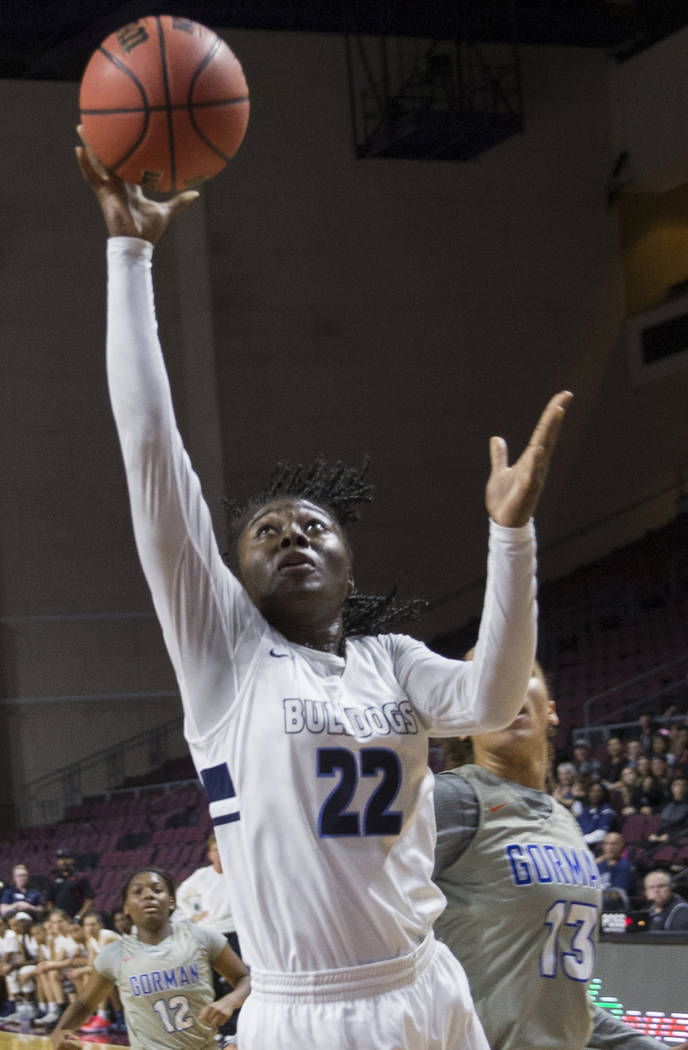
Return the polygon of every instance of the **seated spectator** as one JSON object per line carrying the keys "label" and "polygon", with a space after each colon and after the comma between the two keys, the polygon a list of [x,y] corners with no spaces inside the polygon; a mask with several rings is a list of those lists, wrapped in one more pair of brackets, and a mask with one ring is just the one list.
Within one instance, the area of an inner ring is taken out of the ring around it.
{"label": "seated spectator", "polygon": [[573,764],[579,777],[586,777],[590,781],[599,779],[600,775],[600,763],[598,759],[592,756],[590,743],[585,737],[579,737],[573,740]]}
{"label": "seated spectator", "polygon": [[0,975],[4,988],[4,1000],[2,1006],[3,1019],[12,1019],[16,1011],[16,1003],[9,991],[6,978],[12,972],[12,964],[14,957],[19,950],[19,945],[15,934],[9,927],[5,921],[0,916]]}
{"label": "seated spectator", "polygon": [[645,877],[644,882],[645,895],[650,905],[650,915],[649,930],[654,931],[681,931],[688,930],[688,904],[685,900],[672,890],[671,879],[668,872],[661,870],[650,871]]}
{"label": "seated spectator", "polygon": [[670,785],[671,799],[661,810],[661,824],[657,832],[648,836],[649,841],[657,842],[676,841],[684,835],[688,835],[688,780],[685,776],[679,775],[674,778]]}
{"label": "seated spectator", "polygon": [[671,744],[670,755],[673,759],[672,768],[675,774],[680,773],[685,776],[688,776],[688,728],[684,725],[673,724],[671,732]]}
{"label": "seated spectator", "polygon": [[639,812],[646,815],[651,815],[660,812],[667,800],[665,792],[661,784],[657,782],[653,776],[649,775],[645,775],[640,779]]}
{"label": "seated spectator", "polygon": [[656,726],[653,715],[648,711],[644,711],[639,714],[638,721],[638,730],[637,735],[640,742],[642,752],[647,755],[650,754],[652,746],[652,737],[656,729]]}
{"label": "seated spectator", "polygon": [[[76,965],[66,971],[66,976],[74,983],[79,997],[83,998],[88,987],[94,970],[93,961],[103,946],[120,938],[118,934],[104,928],[101,916],[95,912],[87,912],[83,919],[83,938],[88,953],[87,957],[78,960]],[[85,1021],[79,1030],[92,1034],[109,1030],[110,1024],[107,998],[97,1004],[95,1013]],[[113,1007],[116,1015],[116,1023],[121,1023],[117,1013],[122,1011],[118,997]]]}
{"label": "seated spectator", "polygon": [[573,800],[570,810],[573,816],[578,817],[587,801],[588,792],[590,780],[586,775],[575,779],[571,789]]}
{"label": "seated spectator", "polygon": [[622,855],[625,845],[622,835],[616,831],[611,831],[604,837],[602,845],[602,853],[597,863],[600,874],[603,891],[603,909],[607,908],[605,891],[612,889],[621,895],[624,904],[625,910],[629,910],[629,903],[636,891],[636,873],[634,865]]}
{"label": "seated spectator", "polygon": [[33,920],[40,919],[45,911],[45,902],[42,894],[36,889],[28,888],[29,874],[26,864],[18,863],[12,868],[12,883],[4,888],[0,896],[0,914],[6,921],[20,912],[28,913]]}
{"label": "seated spectator", "polygon": [[641,754],[636,761],[636,767],[639,777],[651,776],[651,768],[649,756],[645,754]]}
{"label": "seated spectator", "polygon": [[626,764],[626,757],[623,744],[619,736],[610,736],[606,744],[607,758],[602,764],[600,779],[608,787],[620,780],[621,773]]}
{"label": "seated spectator", "polygon": [[656,757],[660,757],[667,760],[667,766],[669,766],[668,756],[670,748],[670,740],[668,731],[663,729],[658,731],[653,734],[650,755],[651,762]]}
{"label": "seated spectator", "polygon": [[125,934],[131,933],[132,927],[131,917],[121,908],[116,908],[112,914],[112,925],[115,932],[121,936]]}
{"label": "seated spectator", "polygon": [[642,792],[640,780],[636,769],[631,766],[625,766],[622,771],[620,780],[612,786],[612,796],[610,800],[614,806],[624,817],[638,812],[641,804]]}
{"label": "seated spectator", "polygon": [[[653,755],[650,760],[650,765],[651,773],[658,787],[661,791],[663,796],[662,805],[671,798],[670,787],[671,774],[667,760],[665,756]],[[660,804],[659,809],[662,809]]]}
{"label": "seated spectator", "polygon": [[642,750],[640,742],[637,738],[631,738],[626,741],[624,745],[624,749],[626,757],[626,765],[635,768],[642,754]]}
{"label": "seated spectator", "polygon": [[551,793],[554,798],[568,809],[570,810],[573,804],[574,798],[572,789],[576,774],[575,766],[569,762],[562,762],[557,766],[556,773],[556,780],[555,785]]}
{"label": "seated spectator", "polygon": [[584,838],[593,853],[597,854],[600,850],[603,839],[608,832],[616,829],[617,815],[609,804],[607,787],[599,781],[595,781],[591,785],[588,792],[588,800],[581,813],[577,818]]}
{"label": "seated spectator", "polygon": [[87,877],[74,871],[74,861],[70,850],[62,848],[56,851],[57,870],[53,874],[47,895],[49,901],[55,910],[63,911],[71,918],[77,917],[80,919],[91,907],[94,895]]}

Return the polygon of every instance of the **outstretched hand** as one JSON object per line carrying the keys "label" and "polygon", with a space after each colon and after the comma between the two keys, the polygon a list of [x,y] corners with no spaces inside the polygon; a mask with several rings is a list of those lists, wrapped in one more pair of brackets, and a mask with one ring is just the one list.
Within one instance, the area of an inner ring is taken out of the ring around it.
{"label": "outstretched hand", "polygon": [[145,197],[140,187],[126,182],[106,170],[96,157],[85,138],[83,129],[80,125],[77,130],[82,142],[76,149],[77,160],[84,178],[95,194],[100,204],[110,236],[126,236],[142,238],[154,243],[161,237],[172,217],[191,203],[199,196],[198,191],[192,190],[181,192],[167,200],[160,202],[151,200]]}
{"label": "outstretched hand", "polygon": [[534,512],[543,488],[566,408],[574,395],[564,390],[552,397],[541,416],[526,448],[514,464],[509,467],[507,445],[503,438],[494,436],[490,440],[491,473],[486,488],[486,508],[492,519],[498,524],[509,527],[525,525]]}

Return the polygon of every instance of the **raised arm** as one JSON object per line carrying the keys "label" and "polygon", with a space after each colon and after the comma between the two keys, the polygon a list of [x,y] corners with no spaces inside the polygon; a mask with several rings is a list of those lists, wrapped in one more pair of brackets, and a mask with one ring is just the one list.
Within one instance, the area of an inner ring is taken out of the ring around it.
{"label": "raised arm", "polygon": [[108,303],[107,362],[108,385],[125,468],[137,548],[180,687],[185,709],[187,732],[191,738],[206,735],[226,713],[232,702],[231,688],[222,693],[217,687],[218,677],[230,665],[237,624],[256,612],[223,563],[214,535],[211,517],[177,427],[171,392],[157,330],[152,275],[153,246],[174,216],[197,197],[195,190],[178,194],[165,202],[149,201],[139,189],[104,171],[85,145],[76,148],[81,171],[100,204],[108,232]]}
{"label": "raised arm", "polygon": [[490,534],[485,597],[474,658],[470,663],[445,660],[418,643],[406,644],[397,657],[397,675],[429,730],[439,736],[491,731],[509,725],[521,707],[534,663],[537,635],[536,570],[534,526],[531,519],[541,495],[565,411],[572,395],[563,391],[552,398],[544,410],[522,455],[510,467],[506,442],[497,436],[490,440],[491,473],[486,488],[486,507],[490,516]]}

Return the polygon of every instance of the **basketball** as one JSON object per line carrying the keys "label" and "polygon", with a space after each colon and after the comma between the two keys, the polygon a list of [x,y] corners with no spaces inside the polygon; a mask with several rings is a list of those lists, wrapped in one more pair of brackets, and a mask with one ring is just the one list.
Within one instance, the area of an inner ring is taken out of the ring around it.
{"label": "basketball", "polygon": [[99,161],[113,174],[149,190],[165,192],[192,188],[216,175],[240,147],[249,119],[248,89],[241,64],[226,43],[211,29],[187,18],[165,15],[144,17],[126,25],[108,36],[91,56],[82,77],[79,98],[80,117],[86,137]]}

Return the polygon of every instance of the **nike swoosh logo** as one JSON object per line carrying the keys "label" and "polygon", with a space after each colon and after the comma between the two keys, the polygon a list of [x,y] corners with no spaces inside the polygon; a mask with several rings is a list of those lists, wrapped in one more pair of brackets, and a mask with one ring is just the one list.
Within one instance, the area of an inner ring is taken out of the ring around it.
{"label": "nike swoosh logo", "polygon": [[490,812],[494,812],[504,807],[508,803],[504,802],[506,803],[502,803],[495,806],[489,806]]}
{"label": "nike swoosh logo", "polygon": [[289,654],[284,652],[278,652],[273,647],[270,651],[270,655],[276,658],[284,658],[289,656]]}

